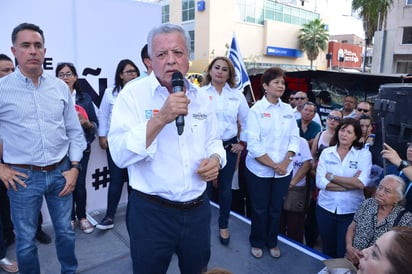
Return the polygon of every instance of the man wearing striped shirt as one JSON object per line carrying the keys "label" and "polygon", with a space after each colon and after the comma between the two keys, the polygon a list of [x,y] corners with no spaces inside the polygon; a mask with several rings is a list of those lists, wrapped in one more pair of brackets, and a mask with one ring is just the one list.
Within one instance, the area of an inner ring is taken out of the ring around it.
{"label": "man wearing striped shirt", "polygon": [[74,250],[75,244],[75,235],[70,223],[70,217],[72,205],[72,195],[79,172],[79,163],[86,145],[82,129],[80,125],[68,87],[63,81],[45,73],[42,68],[45,54],[43,31],[37,26],[29,23],[23,23],[14,28],[12,35],[12,52],[19,64],[15,71],[0,80],[0,132],[3,145],[3,157],[0,166],[0,178],[6,186],[10,200],[12,219],[16,234],[16,251],[19,269],[20,273],[40,273],[40,268],[36,246],[34,241],[38,218],[44,196],[46,200],[55,232],[56,237],[55,242],[62,273],[77,273],[77,261]]}

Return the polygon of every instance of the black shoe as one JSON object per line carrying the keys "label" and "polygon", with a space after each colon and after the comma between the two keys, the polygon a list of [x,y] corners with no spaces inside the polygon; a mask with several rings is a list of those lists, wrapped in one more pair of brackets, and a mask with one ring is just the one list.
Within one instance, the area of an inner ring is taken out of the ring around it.
{"label": "black shoe", "polygon": [[[229,231],[226,227],[226,229],[219,229],[219,235],[220,243],[225,246],[229,244],[230,238]],[[227,234],[227,237],[226,238],[222,237],[222,231],[223,232],[223,234]],[[226,233],[224,233],[224,232],[228,232]]]}
{"label": "black shoe", "polygon": [[228,245],[230,241],[230,237],[226,238],[223,238],[223,237],[219,235],[220,242],[221,244],[226,246],[227,245]]}
{"label": "black shoe", "polygon": [[42,230],[38,230],[36,233],[35,237],[39,243],[40,242],[42,244],[50,244],[52,241],[50,236],[43,231]]}

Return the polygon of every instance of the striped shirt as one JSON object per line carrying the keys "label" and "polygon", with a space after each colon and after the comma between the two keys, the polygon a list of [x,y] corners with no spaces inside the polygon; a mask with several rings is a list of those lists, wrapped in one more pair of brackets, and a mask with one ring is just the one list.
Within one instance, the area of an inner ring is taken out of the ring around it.
{"label": "striped shirt", "polygon": [[80,161],[83,151],[86,147],[85,139],[68,87],[63,81],[43,72],[39,78],[37,87],[33,84],[32,80],[24,76],[17,67],[15,72],[0,79],[0,132],[3,143],[3,162],[13,164],[26,164],[44,166],[59,162],[67,154],[71,161]]}

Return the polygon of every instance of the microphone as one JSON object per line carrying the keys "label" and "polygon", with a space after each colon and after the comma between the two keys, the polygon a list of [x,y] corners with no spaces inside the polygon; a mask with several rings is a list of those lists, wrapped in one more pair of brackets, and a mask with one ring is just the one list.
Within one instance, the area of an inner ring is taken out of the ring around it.
{"label": "microphone", "polygon": [[[173,93],[179,92],[183,91],[183,84],[184,86],[183,76],[181,72],[177,71],[173,73],[172,77],[172,81]],[[179,114],[175,121],[177,129],[178,134],[180,135],[183,133],[184,125],[184,116]]]}

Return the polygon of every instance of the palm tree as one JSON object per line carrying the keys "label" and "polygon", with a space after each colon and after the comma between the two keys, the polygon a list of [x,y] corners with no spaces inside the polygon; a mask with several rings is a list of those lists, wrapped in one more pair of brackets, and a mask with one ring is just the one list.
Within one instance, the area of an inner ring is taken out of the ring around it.
{"label": "palm tree", "polygon": [[364,27],[366,38],[367,45],[371,41],[376,30],[381,30],[386,27],[386,23],[387,15],[389,10],[393,4],[393,0],[353,0],[352,5],[352,11],[358,11],[364,22]]}
{"label": "palm tree", "polygon": [[302,49],[306,52],[307,56],[310,61],[310,67],[312,70],[313,61],[316,60],[320,52],[320,50],[325,51],[327,48],[329,39],[329,35],[327,30],[325,24],[324,25],[319,18],[314,20],[302,25],[300,36],[299,34],[298,38]]}

